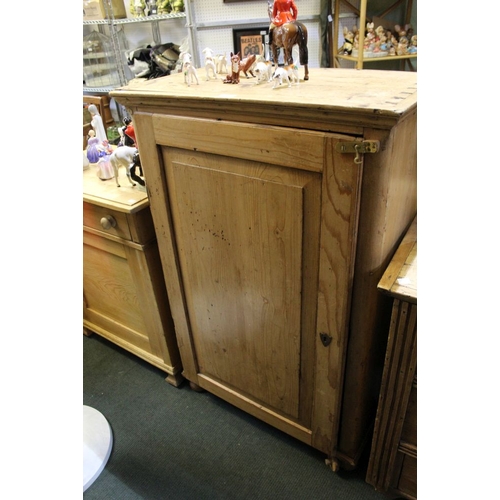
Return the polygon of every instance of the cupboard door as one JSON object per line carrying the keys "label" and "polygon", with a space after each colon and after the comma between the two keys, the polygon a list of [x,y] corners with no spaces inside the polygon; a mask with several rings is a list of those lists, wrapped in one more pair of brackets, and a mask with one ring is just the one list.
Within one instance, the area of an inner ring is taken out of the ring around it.
{"label": "cupboard door", "polygon": [[[140,137],[148,178],[161,179],[165,192],[152,188],[150,198],[165,274],[171,278],[169,291],[185,376],[189,380],[282,430],[331,454],[338,423],[343,372],[361,169],[350,157],[335,152],[335,144],[342,136],[292,129],[159,115],[149,116],[135,114],[138,129],[154,132]],[[325,347],[319,335],[326,332],[333,340]]]}
{"label": "cupboard door", "polygon": [[[316,302],[311,286],[317,278],[317,255],[319,231],[320,177],[315,173],[295,171],[246,161],[206,154],[172,150],[165,152],[167,179],[181,272],[199,374],[224,385],[279,413],[308,425],[310,415],[299,415],[299,402],[311,408],[311,387],[300,388],[300,372],[311,370],[314,336],[309,335],[301,339],[301,318],[310,322],[315,315]],[[310,293],[302,300],[301,294],[304,286],[311,288]],[[304,254],[315,262],[304,268]],[[301,367],[301,340],[304,354]],[[310,237],[304,240],[305,227]],[[309,331],[315,331],[312,323]]]}

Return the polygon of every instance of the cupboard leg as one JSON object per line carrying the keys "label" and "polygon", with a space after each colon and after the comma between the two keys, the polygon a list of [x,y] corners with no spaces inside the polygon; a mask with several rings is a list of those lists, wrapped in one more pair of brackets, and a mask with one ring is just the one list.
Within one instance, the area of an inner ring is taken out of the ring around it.
{"label": "cupboard leg", "polygon": [[335,458],[328,458],[326,459],[325,460],[325,464],[334,472],[338,472],[340,469],[340,465],[339,461]]}
{"label": "cupboard leg", "polygon": [[94,332],[90,331],[88,328],[84,327],[83,328],[83,334],[88,337],[92,336]]}
{"label": "cupboard leg", "polygon": [[178,387],[183,383],[184,379],[184,378],[181,374],[177,374],[173,375],[169,374],[165,379],[167,383],[168,383],[174,386],[174,387]]}
{"label": "cupboard leg", "polygon": [[205,390],[193,382],[189,382],[190,387],[193,391],[198,392],[205,392]]}

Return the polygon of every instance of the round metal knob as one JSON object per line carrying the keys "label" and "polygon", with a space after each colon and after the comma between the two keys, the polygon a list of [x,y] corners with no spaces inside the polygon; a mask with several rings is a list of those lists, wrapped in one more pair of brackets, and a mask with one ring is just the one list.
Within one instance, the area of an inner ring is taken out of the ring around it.
{"label": "round metal knob", "polygon": [[100,222],[102,227],[106,230],[116,227],[116,221],[113,216],[109,215],[106,216],[101,218]]}

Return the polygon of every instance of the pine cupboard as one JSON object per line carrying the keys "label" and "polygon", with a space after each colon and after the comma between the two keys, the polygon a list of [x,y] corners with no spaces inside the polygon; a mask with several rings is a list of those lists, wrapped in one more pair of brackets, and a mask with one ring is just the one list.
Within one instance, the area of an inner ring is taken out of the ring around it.
{"label": "pine cupboard", "polygon": [[387,335],[387,303],[376,287],[403,234],[416,214],[416,130],[417,108],[416,75],[402,72],[310,69],[310,80],[291,87],[257,84],[254,79],[242,79],[239,85],[225,85],[219,80],[187,86],[181,73],[150,81],[134,81],[110,94],[132,113],[144,171],[165,279],[185,376],[194,388],[204,389],[325,453],[332,469],[355,467],[373,426]]}

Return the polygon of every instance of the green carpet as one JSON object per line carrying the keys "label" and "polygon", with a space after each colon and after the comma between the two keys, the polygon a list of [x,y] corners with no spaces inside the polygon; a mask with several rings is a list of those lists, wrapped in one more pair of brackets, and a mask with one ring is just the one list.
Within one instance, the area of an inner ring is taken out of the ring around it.
{"label": "green carpet", "polygon": [[365,482],[366,460],[356,471],[333,473],[325,464],[323,454],[264,423],[207,392],[199,393],[192,391],[186,382],[178,389],[165,382],[163,372],[150,365],[97,335],[88,338],[83,335],[83,403],[100,411],[107,419],[113,430],[114,445],[110,458],[103,472],[83,495],[85,500],[163,499],[168,500],[232,500],[236,499],[291,500],[379,500],[388,498]]}

